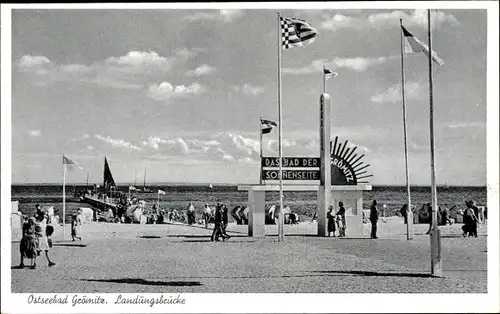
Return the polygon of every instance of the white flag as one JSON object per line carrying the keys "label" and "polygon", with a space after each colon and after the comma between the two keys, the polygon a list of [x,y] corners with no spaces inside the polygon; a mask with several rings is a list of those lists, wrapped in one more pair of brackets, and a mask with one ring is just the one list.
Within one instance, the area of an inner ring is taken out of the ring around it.
{"label": "white flag", "polygon": [[64,156],[63,157],[63,165],[65,165],[65,168],[69,170],[72,170],[74,165],[75,166],[77,167],[81,170],[83,170],[84,169],[80,166],[74,161]]}
{"label": "white flag", "polygon": [[166,192],[162,190],[158,190],[158,194],[161,195],[166,195]]}
{"label": "white flag", "polygon": [[134,191],[137,189],[133,186],[129,186],[129,190]]}

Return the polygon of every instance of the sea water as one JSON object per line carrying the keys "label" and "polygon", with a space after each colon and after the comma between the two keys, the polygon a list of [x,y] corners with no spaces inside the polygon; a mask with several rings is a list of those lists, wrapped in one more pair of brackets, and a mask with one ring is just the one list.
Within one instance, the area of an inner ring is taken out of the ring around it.
{"label": "sea water", "polygon": [[[147,187],[155,193],[132,193],[131,195],[146,201],[149,208],[158,200],[158,189],[166,191],[166,195],[160,195],[160,208],[182,210],[186,208],[188,202],[192,202],[195,207],[197,214],[201,215],[205,203],[214,206],[219,199],[231,209],[236,206],[246,206],[247,200],[247,191],[238,191],[236,185],[215,185],[211,188],[207,185],[189,185],[151,185]],[[36,204],[54,206],[55,215],[62,216],[62,185],[32,184],[34,185],[12,185],[11,190],[11,201],[19,201],[19,209],[22,213],[30,215],[34,213]],[[474,200],[477,205],[487,205],[487,191],[485,187],[450,186],[452,187],[438,187],[438,205],[448,209],[455,205],[461,208],[465,208],[465,200]],[[364,191],[364,209],[369,209],[372,200],[377,200],[380,209],[386,204],[385,216],[395,215],[407,200],[406,186],[374,186],[372,191]],[[311,217],[316,210],[317,202],[316,192],[284,192],[284,204],[289,206],[295,212],[302,216]],[[87,204],[81,202],[74,192],[86,189],[84,185],[67,185],[66,190],[66,215],[68,223],[71,214],[76,212],[79,207],[92,207]],[[431,187],[411,187],[412,204],[420,208],[423,204],[431,202]],[[266,204],[279,205],[279,192],[267,192],[266,197]],[[128,185],[118,186],[116,190],[128,195]]]}

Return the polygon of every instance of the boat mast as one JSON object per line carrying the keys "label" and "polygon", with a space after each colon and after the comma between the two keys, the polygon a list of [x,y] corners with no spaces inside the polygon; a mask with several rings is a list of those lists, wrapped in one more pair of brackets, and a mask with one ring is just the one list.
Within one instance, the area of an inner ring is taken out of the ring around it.
{"label": "boat mast", "polygon": [[144,190],[146,190],[146,183],[145,185],[146,179],[146,174],[147,168],[145,165],[144,178]]}

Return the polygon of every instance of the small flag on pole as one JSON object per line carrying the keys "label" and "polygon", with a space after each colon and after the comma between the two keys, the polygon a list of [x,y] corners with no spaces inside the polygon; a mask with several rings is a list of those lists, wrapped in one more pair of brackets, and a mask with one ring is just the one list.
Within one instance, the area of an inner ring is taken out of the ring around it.
{"label": "small flag on pole", "polygon": [[339,74],[328,69],[324,68],[324,71],[325,79],[328,80],[338,75]]}
{"label": "small flag on pole", "polygon": [[[421,42],[418,38],[414,36],[407,30],[402,26],[401,25],[405,41],[404,42],[404,52],[407,53],[413,53],[424,52],[428,57],[429,53],[429,48],[425,43]],[[433,50],[431,54],[431,57],[433,61],[442,66],[444,62],[437,54],[434,50]]]}
{"label": "small flag on pole", "polygon": [[277,126],[276,122],[271,121],[269,120],[261,119],[261,128],[262,134],[266,134],[270,133],[273,129],[273,128]]}
{"label": "small flag on pole", "polygon": [[314,28],[306,21],[294,18],[288,18],[280,17],[281,28],[282,36],[282,45],[283,49],[288,49],[294,47],[301,47],[308,44],[312,43],[315,39],[318,33],[316,29]]}
{"label": "small flag on pole", "polygon": [[[81,170],[83,170],[83,168],[74,161],[67,157],[63,156],[63,165],[66,165],[66,167],[68,170],[72,170],[74,165],[75,166],[77,167]],[[69,165],[70,167],[67,166]]]}
{"label": "small flag on pole", "polygon": [[162,190],[158,190],[158,194],[161,195],[166,195],[166,192]]}
{"label": "small flag on pole", "polygon": [[133,186],[129,186],[129,190],[134,191],[137,189]]}

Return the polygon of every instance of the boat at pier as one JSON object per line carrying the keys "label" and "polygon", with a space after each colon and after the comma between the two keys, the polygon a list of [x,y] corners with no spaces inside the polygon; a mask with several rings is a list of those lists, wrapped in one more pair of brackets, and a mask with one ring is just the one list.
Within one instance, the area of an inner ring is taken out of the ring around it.
{"label": "boat at pier", "polygon": [[81,201],[101,210],[113,209],[114,210],[118,207],[121,194],[120,192],[116,191],[116,185],[110,170],[110,169],[106,156],[105,159],[103,177],[103,192],[98,191],[96,184],[93,191],[89,190],[85,191],[84,195],[81,197]]}

